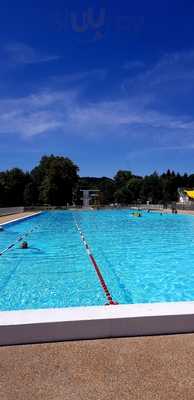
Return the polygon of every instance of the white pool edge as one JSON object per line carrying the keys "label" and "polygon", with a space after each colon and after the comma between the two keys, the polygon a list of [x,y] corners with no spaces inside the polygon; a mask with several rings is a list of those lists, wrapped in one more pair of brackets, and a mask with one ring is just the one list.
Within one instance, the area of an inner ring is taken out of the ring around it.
{"label": "white pool edge", "polygon": [[20,344],[74,340],[123,337],[168,334],[189,333],[194,332],[194,302],[178,302],[176,303],[161,303],[143,304],[123,305],[105,306],[83,307],[52,309],[27,310],[17,311],[4,311],[0,312],[0,345]]}
{"label": "white pool edge", "polygon": [[[33,214],[22,217],[16,219],[12,219],[9,221],[2,223],[0,223],[0,226],[3,226],[15,223],[16,222],[22,221],[23,220],[32,218],[44,212],[42,211],[38,211],[40,212],[37,212]],[[13,214],[12,218],[14,216]]]}
{"label": "white pool edge", "polygon": [[[0,312],[0,345],[22,344],[58,341],[88,339],[108,338],[132,336],[137,336],[167,334],[189,333],[194,332],[194,301],[192,302],[157,303],[143,304],[121,305],[65,308],[12,311],[4,311]],[[41,211],[34,214],[15,219],[1,224],[4,225],[31,218],[42,213]]]}

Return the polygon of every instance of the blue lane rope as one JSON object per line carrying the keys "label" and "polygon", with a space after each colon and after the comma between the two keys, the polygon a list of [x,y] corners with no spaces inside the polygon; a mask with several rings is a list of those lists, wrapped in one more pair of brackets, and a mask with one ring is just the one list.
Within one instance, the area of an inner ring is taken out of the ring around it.
{"label": "blue lane rope", "polygon": [[16,237],[16,241],[11,244],[6,248],[0,252],[0,256],[1,256],[6,252],[9,250],[11,250],[17,243],[21,241],[26,237],[30,235],[33,231],[39,227],[39,226],[40,225],[36,226],[29,231],[25,233],[21,236],[20,235],[17,239]]}

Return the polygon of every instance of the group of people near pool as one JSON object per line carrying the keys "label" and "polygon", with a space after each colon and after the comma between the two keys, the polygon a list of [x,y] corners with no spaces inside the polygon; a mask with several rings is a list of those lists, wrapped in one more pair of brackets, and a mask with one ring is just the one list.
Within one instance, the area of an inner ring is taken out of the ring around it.
{"label": "group of people near pool", "polygon": [[137,217],[142,217],[142,214],[139,212],[134,212],[133,211],[132,216]]}
{"label": "group of people near pool", "polygon": [[[134,212],[132,214],[133,217],[142,217],[142,214],[139,210]],[[176,209],[172,209],[172,213],[177,214],[177,210]],[[147,209],[147,213],[149,213],[152,211],[149,209]],[[164,212],[160,212],[160,215],[163,216]]]}
{"label": "group of people near pool", "polygon": [[[27,241],[22,241],[20,244],[20,248],[23,249],[28,249],[29,246]],[[137,217],[138,218],[142,217],[142,215],[141,210],[137,210],[139,211],[134,211],[132,214],[133,217]],[[172,212],[173,214],[177,214],[177,210],[176,208],[172,208]],[[2,225],[0,225],[0,231],[3,231],[4,229]],[[152,211],[149,209],[147,209],[147,213],[149,213]],[[161,217],[163,214],[163,212],[160,212]]]}

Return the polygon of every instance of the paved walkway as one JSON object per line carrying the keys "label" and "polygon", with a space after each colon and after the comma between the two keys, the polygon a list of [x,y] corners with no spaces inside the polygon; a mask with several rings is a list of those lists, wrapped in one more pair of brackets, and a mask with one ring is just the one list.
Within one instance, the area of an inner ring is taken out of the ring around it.
{"label": "paved walkway", "polygon": [[8,222],[12,220],[13,220],[27,216],[29,216],[34,214],[37,212],[22,212],[24,213],[20,213],[4,216],[0,216],[0,226],[3,223]]}
{"label": "paved walkway", "polygon": [[[194,334],[181,335],[101,340],[58,343],[22,346],[0,347],[0,400],[179,400],[194,400]],[[0,218],[0,224],[33,213],[28,212]]]}
{"label": "paved walkway", "polygon": [[23,346],[0,347],[0,400],[132,400],[193,400],[194,396],[194,333],[185,335],[114,339],[89,341],[83,341]]}

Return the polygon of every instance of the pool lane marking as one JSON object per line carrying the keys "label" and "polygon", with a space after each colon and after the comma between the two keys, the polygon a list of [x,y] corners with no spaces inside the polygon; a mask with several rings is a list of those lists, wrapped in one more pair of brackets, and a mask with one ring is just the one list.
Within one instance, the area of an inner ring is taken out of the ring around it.
{"label": "pool lane marking", "polygon": [[105,281],[103,277],[99,267],[95,259],[87,242],[76,220],[74,216],[74,221],[81,238],[82,241],[85,247],[87,253],[95,270],[98,277],[103,290],[108,301],[108,305],[114,305],[118,304],[118,303],[114,301],[112,297]]}
{"label": "pool lane marking", "polygon": [[[127,305],[128,304],[133,304],[133,301],[132,294],[122,281],[120,274],[118,274],[116,268],[114,267],[114,263],[112,264],[106,254],[105,250],[101,247],[100,246],[101,255],[102,253],[103,257],[114,275],[115,276],[119,287],[122,291],[123,296],[125,297]],[[98,230],[96,219],[96,217],[93,217],[93,224]]]}
{"label": "pool lane marking", "polygon": [[17,238],[16,241],[11,244],[6,248],[2,251],[0,252],[0,256],[1,256],[6,252],[11,249],[19,242],[29,235],[31,233],[37,228],[37,226],[33,228],[29,231],[23,235]]}

